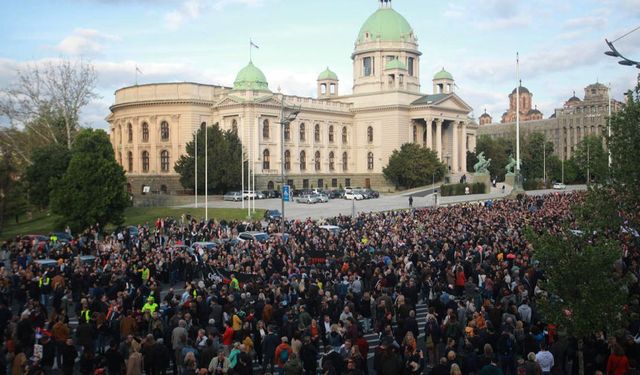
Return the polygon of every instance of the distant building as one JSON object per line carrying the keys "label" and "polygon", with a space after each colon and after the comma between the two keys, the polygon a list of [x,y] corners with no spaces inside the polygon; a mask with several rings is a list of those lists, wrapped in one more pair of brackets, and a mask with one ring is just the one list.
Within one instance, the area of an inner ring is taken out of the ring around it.
{"label": "distant building", "polygon": [[[549,141],[554,143],[554,152],[559,158],[570,159],[578,144],[588,135],[605,136],[607,131],[607,120],[609,108],[608,87],[598,82],[585,87],[585,94],[583,99],[578,98],[575,94],[565,102],[562,108],[558,108],[548,119],[537,118],[521,122],[521,132],[525,137],[529,134],[536,132],[543,133]],[[505,123],[483,124],[481,115],[478,136],[486,135],[493,138],[504,137],[515,138],[515,121]],[[612,113],[619,111],[623,104],[611,99],[611,109]]]}
{"label": "distant building", "polygon": [[[532,109],[532,101],[533,95],[525,86],[520,86],[519,90],[520,102],[519,110],[520,112],[520,121],[523,122],[543,119],[543,115],[536,107]],[[517,88],[515,88],[509,96],[509,110],[503,114],[501,122],[503,123],[516,122],[517,106]]]}

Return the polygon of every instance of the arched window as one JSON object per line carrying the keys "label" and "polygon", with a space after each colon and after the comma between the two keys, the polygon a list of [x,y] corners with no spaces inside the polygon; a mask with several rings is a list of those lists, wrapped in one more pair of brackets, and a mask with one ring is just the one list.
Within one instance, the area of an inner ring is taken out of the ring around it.
{"label": "arched window", "polygon": [[369,152],[368,154],[367,161],[368,170],[373,170],[374,168],[374,157],[373,152]]}
{"label": "arched window", "polygon": [[321,155],[320,151],[316,151],[314,161],[315,171],[320,171],[321,167]]}
{"label": "arched window", "polygon": [[306,170],[306,155],[305,151],[301,151],[300,154],[300,170],[302,171]]}
{"label": "arched window", "polygon": [[144,142],[148,142],[149,140],[149,127],[148,123],[144,122],[142,125],[142,141]]}
{"label": "arched window", "polygon": [[291,154],[289,150],[286,150],[284,155],[285,159],[284,164],[285,170],[290,170],[291,168]]}
{"label": "arched window", "polygon": [[290,124],[288,123],[286,123],[284,127],[284,137],[285,141],[290,141]]}
{"label": "arched window", "polygon": [[147,151],[143,151],[142,154],[142,171],[146,173],[147,172],[149,171],[149,154]]}
{"label": "arched window", "polygon": [[133,155],[131,151],[130,150],[127,154],[127,168],[128,172],[132,172],[133,170]]}
{"label": "arched window", "polygon": [[314,141],[316,142],[320,142],[320,125],[318,124],[316,124],[314,128]]}
{"label": "arched window", "polygon": [[348,157],[347,152],[344,152],[342,155],[342,167],[343,171],[347,171],[348,169]]}
{"label": "arched window", "polygon": [[373,129],[370,125],[367,130],[367,141],[370,143],[374,142],[373,141]]}
{"label": "arched window", "polygon": [[332,143],[334,142],[334,128],[332,124],[329,128],[329,134],[328,139],[329,137],[329,142]]}
{"label": "arched window", "polygon": [[232,122],[232,124],[231,129],[233,133],[237,135],[238,133],[238,129],[237,120],[234,119]]}
{"label": "arched window", "polygon": [[263,122],[263,130],[262,128],[263,139],[268,139],[270,135],[269,122],[269,121],[265,119]]}
{"label": "arched window", "polygon": [[269,181],[267,185],[267,189],[270,190],[274,190],[274,188],[275,186],[273,181]]}
{"label": "arched window", "polygon": [[128,137],[128,141],[130,144],[133,140],[133,130],[131,122],[130,124],[129,122],[127,126]]}
{"label": "arched window", "polygon": [[270,153],[268,149],[265,149],[263,152],[263,170],[269,170],[270,168]]}
{"label": "arched window", "polygon": [[335,169],[335,158],[334,153],[333,151],[329,153],[329,170],[332,171]]}
{"label": "arched window", "polygon": [[168,188],[165,184],[161,185],[160,189],[161,193],[166,194],[168,193]]}
{"label": "arched window", "polygon": [[160,155],[161,165],[161,171],[164,172],[168,172],[169,170],[170,164],[169,153],[167,150],[163,150]]}
{"label": "arched window", "polygon": [[300,124],[300,130],[299,128],[300,134],[300,141],[303,142],[304,142],[306,137],[305,136],[305,124],[303,123]]}
{"label": "arched window", "polygon": [[160,128],[161,136],[161,140],[165,141],[169,139],[169,125],[166,121],[162,121],[161,124]]}
{"label": "arched window", "polygon": [[346,144],[348,139],[347,138],[347,129],[348,128],[344,127],[342,129],[342,143],[345,144]]}

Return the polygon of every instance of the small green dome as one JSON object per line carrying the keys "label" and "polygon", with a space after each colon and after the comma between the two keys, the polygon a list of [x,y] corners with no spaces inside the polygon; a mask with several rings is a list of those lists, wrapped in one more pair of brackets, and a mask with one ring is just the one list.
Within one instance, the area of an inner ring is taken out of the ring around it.
{"label": "small green dome", "polygon": [[407,68],[403,62],[402,62],[398,59],[395,59],[388,61],[385,66],[385,70],[394,69],[407,70]]}
{"label": "small green dome", "polygon": [[270,91],[268,87],[268,83],[266,78],[262,71],[258,68],[250,61],[248,65],[239,71],[234,82],[233,90],[241,90],[264,91]]}
{"label": "small green dome", "polygon": [[364,42],[368,33],[370,40],[376,40],[396,42],[408,40],[413,33],[413,29],[405,18],[392,8],[380,8],[367,19],[361,28],[358,37],[358,42]]}
{"label": "small green dome", "polygon": [[325,71],[324,71],[319,75],[317,80],[319,81],[324,80],[333,80],[338,81],[338,77],[336,73],[332,71],[327,67]]}
{"label": "small green dome", "polygon": [[442,70],[438,72],[434,75],[433,79],[436,80],[444,79],[453,80],[453,76],[443,68],[442,69]]}

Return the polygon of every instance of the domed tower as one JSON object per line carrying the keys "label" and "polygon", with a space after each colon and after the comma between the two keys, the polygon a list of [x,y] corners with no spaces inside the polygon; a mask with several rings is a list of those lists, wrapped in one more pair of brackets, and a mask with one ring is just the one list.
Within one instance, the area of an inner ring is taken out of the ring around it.
{"label": "domed tower", "polygon": [[527,113],[527,121],[536,120],[541,120],[543,119],[543,115],[542,112],[537,109],[537,105]]}
{"label": "domed tower", "polygon": [[479,117],[479,125],[487,125],[492,123],[492,118],[487,112],[485,107],[484,113]]}
{"label": "domed tower", "polygon": [[317,79],[317,98],[322,99],[333,97],[339,95],[339,80],[337,74],[332,71],[327,66],[326,70],[321,73],[320,74]]}
{"label": "domed tower", "polygon": [[417,39],[411,26],[406,19],[392,8],[390,0],[381,0],[379,9],[368,18],[360,29],[352,56],[354,81],[353,94],[371,93],[392,90],[404,90],[418,93],[420,89],[419,72],[419,58],[421,54],[418,49]]}
{"label": "domed tower", "polygon": [[581,103],[581,99],[576,96],[574,90],[573,94],[574,95],[565,102],[564,107],[567,108],[579,105]]}
{"label": "domed tower", "polygon": [[455,83],[452,75],[448,72],[443,67],[442,70],[436,73],[433,78],[433,94],[445,94],[452,93],[456,90],[454,90]]}
{"label": "domed tower", "polygon": [[233,88],[231,92],[234,95],[244,97],[248,99],[261,96],[268,95],[272,93],[268,86],[267,80],[263,72],[250,61],[249,64],[239,71],[234,82]]}

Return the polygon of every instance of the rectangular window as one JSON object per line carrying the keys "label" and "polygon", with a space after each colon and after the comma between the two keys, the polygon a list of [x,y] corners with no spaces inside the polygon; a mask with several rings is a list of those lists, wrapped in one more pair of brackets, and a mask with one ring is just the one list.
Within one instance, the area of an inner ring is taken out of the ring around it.
{"label": "rectangular window", "polygon": [[338,186],[338,182],[337,178],[332,178],[331,183],[331,187],[333,188],[337,188]]}
{"label": "rectangular window", "polygon": [[409,76],[414,76],[414,58],[412,57],[408,57],[407,62],[407,67]]}
{"label": "rectangular window", "polygon": [[345,187],[350,187],[351,185],[351,180],[350,178],[346,178],[345,181]]}
{"label": "rectangular window", "polygon": [[322,179],[318,179],[317,184],[318,182],[317,186],[318,188],[323,189],[324,187],[324,180]]}
{"label": "rectangular window", "polygon": [[363,75],[366,76],[371,76],[373,73],[372,57],[366,57],[364,58],[363,59]]}
{"label": "rectangular window", "polygon": [[290,179],[287,180],[287,185],[291,186],[290,187],[290,189],[293,189],[294,185],[294,180]]}
{"label": "rectangular window", "polygon": [[303,189],[308,189],[309,187],[309,180],[307,179],[303,179]]}

